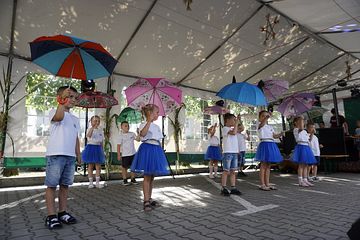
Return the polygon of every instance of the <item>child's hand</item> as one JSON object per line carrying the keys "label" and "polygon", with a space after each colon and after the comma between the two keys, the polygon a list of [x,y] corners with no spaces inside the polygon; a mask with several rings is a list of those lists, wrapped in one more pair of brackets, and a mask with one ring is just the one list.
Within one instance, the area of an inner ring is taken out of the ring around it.
{"label": "child's hand", "polygon": [[81,165],[82,162],[81,155],[78,155],[76,160],[77,160],[78,165]]}
{"label": "child's hand", "polygon": [[321,148],[325,147],[321,144],[319,144],[319,147]]}

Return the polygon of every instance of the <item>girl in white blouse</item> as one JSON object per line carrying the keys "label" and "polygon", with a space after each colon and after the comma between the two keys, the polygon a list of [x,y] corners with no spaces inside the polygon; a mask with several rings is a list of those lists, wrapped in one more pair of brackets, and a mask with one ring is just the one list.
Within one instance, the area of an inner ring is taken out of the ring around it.
{"label": "girl in white blouse", "polygon": [[298,178],[299,186],[306,187],[313,186],[313,184],[308,181],[308,166],[311,165],[316,164],[316,160],[312,151],[309,145],[309,136],[304,127],[304,120],[302,116],[297,116],[299,117],[295,117],[294,122],[295,127],[293,131],[294,136],[297,144],[295,147],[292,158],[293,161],[298,164]]}
{"label": "girl in white blouse", "polygon": [[261,184],[259,187],[260,190],[268,191],[271,190],[276,190],[275,186],[270,184],[270,170],[271,164],[278,163],[282,161],[283,159],[281,155],[278,147],[276,144],[274,139],[282,136],[282,133],[276,134],[271,126],[269,126],[267,122],[270,117],[270,113],[265,110],[259,111],[259,121],[260,123],[258,129],[258,134],[261,142],[258,147],[256,152],[255,159],[261,162],[260,167],[260,180]]}

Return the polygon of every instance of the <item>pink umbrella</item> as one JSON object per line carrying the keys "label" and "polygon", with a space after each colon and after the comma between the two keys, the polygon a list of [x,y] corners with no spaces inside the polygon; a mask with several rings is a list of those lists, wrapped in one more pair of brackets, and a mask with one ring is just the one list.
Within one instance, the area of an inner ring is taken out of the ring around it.
{"label": "pink umbrella", "polygon": [[280,96],[286,92],[289,88],[289,84],[288,81],[282,80],[268,80],[262,81],[262,80],[258,83],[258,87],[263,91],[265,96],[268,101],[274,101]]}
{"label": "pink umbrella", "polygon": [[125,91],[125,93],[128,105],[130,108],[141,110],[141,108],[147,104],[156,104],[159,108],[159,115],[164,116],[172,111],[176,108],[179,107],[182,101],[182,91],[164,78],[140,78],[133,84],[128,87]]}
{"label": "pink umbrella", "polygon": [[282,103],[278,106],[278,110],[283,116],[288,117],[293,116],[297,116],[311,109],[315,100],[315,95],[312,93],[299,93],[292,95],[284,99]]}
{"label": "pink umbrella", "polygon": [[204,109],[204,113],[206,114],[213,115],[223,115],[230,112],[229,111],[227,108],[216,105],[214,106],[207,107]]}

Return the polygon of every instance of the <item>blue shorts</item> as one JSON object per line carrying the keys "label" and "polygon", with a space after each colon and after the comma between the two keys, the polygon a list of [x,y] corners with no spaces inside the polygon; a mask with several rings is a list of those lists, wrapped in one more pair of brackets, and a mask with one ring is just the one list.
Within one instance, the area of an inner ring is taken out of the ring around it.
{"label": "blue shorts", "polygon": [[238,166],[240,167],[244,165],[245,163],[245,151],[240,151],[240,153],[238,155]]}
{"label": "blue shorts", "polygon": [[315,156],[315,157],[317,163],[313,165],[320,165],[320,156]]}
{"label": "blue shorts", "polygon": [[223,171],[233,171],[238,170],[238,153],[224,153],[223,162]]}
{"label": "blue shorts", "polygon": [[57,185],[59,185],[68,186],[73,184],[75,169],[75,164],[76,158],[71,156],[56,155],[54,156],[46,156],[47,161],[46,170],[45,185],[48,187],[57,187]]}

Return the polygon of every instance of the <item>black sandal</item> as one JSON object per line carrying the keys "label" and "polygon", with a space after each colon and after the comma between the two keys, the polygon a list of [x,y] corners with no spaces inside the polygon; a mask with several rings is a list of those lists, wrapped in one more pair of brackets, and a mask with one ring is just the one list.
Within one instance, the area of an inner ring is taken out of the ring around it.
{"label": "black sandal", "polygon": [[151,198],[149,199],[151,207],[156,208],[161,206],[162,205],[158,202],[154,200],[152,200]]}
{"label": "black sandal", "polygon": [[145,212],[149,212],[152,211],[152,207],[150,201],[144,201],[143,205],[143,209]]}

